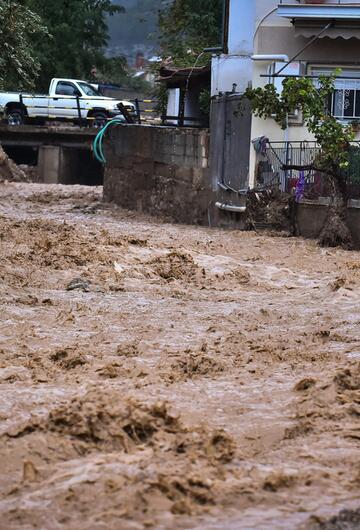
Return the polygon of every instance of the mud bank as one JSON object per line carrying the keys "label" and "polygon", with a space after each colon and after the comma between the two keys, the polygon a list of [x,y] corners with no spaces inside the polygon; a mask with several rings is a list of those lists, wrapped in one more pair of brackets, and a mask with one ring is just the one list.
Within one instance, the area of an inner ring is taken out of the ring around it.
{"label": "mud bank", "polygon": [[358,252],[319,249],[316,243],[297,239],[169,224],[101,203],[101,188],[0,183],[0,392],[0,529],[83,530],[204,529],[276,529],[359,529],[360,359],[359,318],[360,264]]}

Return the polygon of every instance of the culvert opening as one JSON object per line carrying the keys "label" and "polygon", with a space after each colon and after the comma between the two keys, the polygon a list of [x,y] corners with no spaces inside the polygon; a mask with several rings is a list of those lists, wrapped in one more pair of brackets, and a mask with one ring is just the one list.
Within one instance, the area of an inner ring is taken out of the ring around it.
{"label": "culvert opening", "polygon": [[36,166],[38,161],[38,147],[26,146],[12,146],[2,145],[3,148],[8,157],[12,159],[15,163],[19,165],[23,165]]}
{"label": "culvert opening", "polygon": [[66,147],[53,145],[36,147],[30,146],[11,146],[3,145],[3,148],[6,153],[27,175],[30,181],[35,182],[70,184],[76,184],[92,186],[102,185],[103,181],[104,169],[101,163],[97,161],[90,150],[82,148]]}
{"label": "culvert opening", "polygon": [[59,182],[63,184],[77,184],[93,186],[102,185],[104,172],[103,166],[100,162],[96,160],[91,151],[83,149],[69,148],[62,148],[61,151],[60,159]]}

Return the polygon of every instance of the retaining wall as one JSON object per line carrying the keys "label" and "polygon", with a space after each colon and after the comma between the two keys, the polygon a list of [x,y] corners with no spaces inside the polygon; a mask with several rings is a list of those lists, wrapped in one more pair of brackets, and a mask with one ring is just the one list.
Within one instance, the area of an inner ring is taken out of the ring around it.
{"label": "retaining wall", "polygon": [[[313,201],[313,203],[309,202],[305,202],[297,205],[296,218],[297,226],[299,234],[300,235],[306,238],[315,238],[317,239],[324,225],[328,212],[328,205]],[[350,230],[356,248],[360,249],[360,201],[349,201],[347,212],[347,224]]]}
{"label": "retaining wall", "polygon": [[[194,224],[201,224],[238,229],[244,228],[245,215],[221,211],[215,206],[215,202],[228,202],[232,199],[227,192],[218,188],[212,181],[209,168],[209,144],[210,136],[208,130],[200,129],[161,127],[138,125],[125,125],[112,128],[106,135],[104,150],[107,161],[104,176],[104,201],[114,202],[125,208],[146,212],[155,215],[164,216],[173,221]],[[297,224],[300,236],[317,238],[323,226],[327,213],[327,205],[317,202],[313,204],[303,203],[297,206]],[[360,248],[360,204],[352,204],[353,200],[349,205],[348,214],[349,225],[356,245]],[[245,196],[236,198],[239,203],[245,204]]]}
{"label": "retaining wall", "polygon": [[104,177],[104,199],[109,202],[114,202],[125,208],[166,216],[177,222],[209,224],[209,208],[217,195],[212,191],[209,170],[209,130],[200,129],[160,127],[139,125],[124,125],[112,129],[107,137],[104,150],[107,161]]}

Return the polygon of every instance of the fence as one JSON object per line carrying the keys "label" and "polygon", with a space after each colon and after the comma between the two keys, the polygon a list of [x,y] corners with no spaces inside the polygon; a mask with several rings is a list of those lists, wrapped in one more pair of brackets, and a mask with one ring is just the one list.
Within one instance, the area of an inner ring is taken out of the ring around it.
{"label": "fence", "polygon": [[136,98],[128,101],[134,103],[136,110],[136,117],[134,121],[139,124],[141,123],[145,123],[157,125],[161,124],[161,119],[158,112],[158,101],[156,98],[150,99],[140,99]]}
{"label": "fence", "polygon": [[[307,166],[312,164],[320,152],[318,145],[314,142],[268,142],[257,152],[256,171],[256,180],[259,187],[278,186],[283,192],[290,193],[297,188],[300,178],[302,179],[302,197],[310,199],[315,199],[332,195],[328,179],[322,172],[315,170],[306,170],[284,169],[284,166],[294,165],[297,166]],[[354,142],[350,148],[349,166],[343,175],[346,181],[348,197],[356,199],[360,198],[360,142]]]}

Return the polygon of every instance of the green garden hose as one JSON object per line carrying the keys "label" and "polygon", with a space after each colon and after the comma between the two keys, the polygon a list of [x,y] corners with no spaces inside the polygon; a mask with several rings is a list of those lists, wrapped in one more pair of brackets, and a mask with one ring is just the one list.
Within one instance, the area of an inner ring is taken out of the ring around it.
{"label": "green garden hose", "polygon": [[95,138],[93,142],[93,151],[96,159],[101,163],[105,165],[106,161],[103,150],[103,138],[106,131],[110,126],[115,125],[123,124],[124,122],[123,120],[117,119],[115,118],[107,123],[98,133]]}

